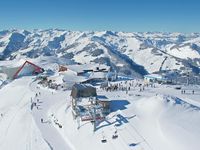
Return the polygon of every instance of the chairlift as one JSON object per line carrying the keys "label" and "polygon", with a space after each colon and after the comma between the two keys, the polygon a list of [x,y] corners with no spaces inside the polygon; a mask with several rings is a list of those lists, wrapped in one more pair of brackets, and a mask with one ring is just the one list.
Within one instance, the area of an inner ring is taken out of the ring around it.
{"label": "chairlift", "polygon": [[101,142],[104,143],[108,142],[107,141],[105,137],[104,132],[102,132],[102,138]]}
{"label": "chairlift", "polygon": [[113,139],[119,138],[118,137],[117,130],[116,130],[113,135],[112,138]]}
{"label": "chairlift", "polygon": [[102,143],[106,143],[107,141],[103,135],[103,137],[101,141]]}
{"label": "chairlift", "polygon": [[106,139],[102,139],[101,141],[102,143],[106,143],[108,141]]}
{"label": "chairlift", "polygon": [[112,136],[112,139],[115,139],[119,137],[117,136],[119,135],[115,134]]}

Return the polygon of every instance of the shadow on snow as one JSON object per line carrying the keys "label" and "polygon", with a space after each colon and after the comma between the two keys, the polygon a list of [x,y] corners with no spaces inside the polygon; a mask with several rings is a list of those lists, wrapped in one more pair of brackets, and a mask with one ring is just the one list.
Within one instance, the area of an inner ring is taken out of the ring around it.
{"label": "shadow on snow", "polygon": [[110,107],[111,108],[111,112],[115,112],[119,110],[124,110],[128,108],[126,106],[130,104],[130,102],[126,100],[111,100]]}
{"label": "shadow on snow", "polygon": [[[114,126],[118,127],[129,122],[129,120],[135,117],[137,115],[135,115],[128,117],[127,117],[122,114],[117,114],[112,117],[112,118],[106,119],[102,121],[98,122],[96,130],[100,129],[104,127],[109,126],[114,124]],[[128,108],[126,106],[130,104],[130,102],[126,100],[111,100],[110,106],[111,110],[111,112],[115,112],[119,110],[124,110]],[[108,120],[112,120],[110,119],[114,118],[115,116],[115,120],[111,122],[111,121]],[[106,124],[100,125],[102,122],[106,122]]]}

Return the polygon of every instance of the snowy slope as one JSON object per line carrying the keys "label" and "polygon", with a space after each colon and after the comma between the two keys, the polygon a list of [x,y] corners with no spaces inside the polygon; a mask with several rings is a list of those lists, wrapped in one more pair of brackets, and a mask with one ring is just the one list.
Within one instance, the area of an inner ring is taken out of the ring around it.
{"label": "snowy slope", "polygon": [[[30,76],[17,79],[5,85],[0,88],[0,149],[5,150],[66,150],[71,149],[78,150],[87,149],[124,150],[128,149],[143,150],[199,150],[200,127],[200,103],[199,99],[200,91],[200,87],[182,87],[189,90],[184,95],[173,86],[165,85],[156,85],[156,87],[145,87],[144,92],[139,92],[138,84],[143,84],[142,80],[126,81],[134,84],[128,93],[122,90],[110,92],[106,92],[97,86],[97,91],[99,95],[104,95],[112,101],[112,112],[107,116],[105,121],[99,122],[97,131],[93,133],[93,125],[89,122],[81,122],[81,126],[79,130],[77,121],[73,120],[71,112],[70,103],[71,99],[69,90],[64,91],[58,90],[58,91],[38,86],[34,76]],[[111,66],[119,72],[134,77],[157,71],[177,69],[180,70],[184,67],[196,68],[200,68],[200,34],[196,33],[189,34],[173,33],[137,33],[115,32],[110,31],[92,32],[70,31],[54,29],[47,30],[35,30],[31,31],[19,30],[8,30],[0,32],[0,67],[18,67],[28,60],[42,67],[46,70],[52,70],[56,72],[60,64],[67,65],[77,63],[87,63],[87,66],[93,66],[94,63],[100,63]],[[60,74],[56,73],[50,78],[59,84],[63,82],[63,78],[69,85],[79,81],[84,81],[86,77],[76,76],[75,71],[68,71]],[[6,75],[0,72],[0,85],[5,81]],[[119,137],[113,141],[112,136],[117,127]],[[109,142],[101,143],[103,134]],[[81,70],[75,65],[71,65],[71,70],[75,69]],[[195,94],[191,94],[191,89],[195,89]],[[61,124],[60,128],[55,122]],[[33,107],[33,101],[37,105]],[[126,86],[125,81],[121,81]],[[40,121],[44,118],[44,122]]]}
{"label": "snowy slope", "polygon": [[[200,146],[198,143],[198,138],[200,134],[200,131],[198,127],[200,123],[198,119],[200,116],[200,109],[182,101],[181,99],[168,97],[157,96],[155,97],[145,98],[137,102],[133,110],[139,117],[142,123],[139,127],[140,129],[148,139],[149,142],[155,144],[154,149],[159,149],[162,145],[166,145],[166,147],[161,149],[174,149],[179,150],[196,149]],[[152,138],[152,133],[156,137],[160,137],[159,143],[157,138]]]}
{"label": "snowy slope", "polygon": [[[5,150],[53,150],[80,150],[84,149],[93,150],[93,149],[100,150],[133,150],[186,150],[190,149],[194,150],[198,150],[200,146],[199,140],[200,136],[200,103],[199,98],[200,90],[200,86],[186,87],[182,87],[186,90],[186,94],[181,94],[181,91],[175,89],[176,85],[158,85],[145,87],[144,91],[139,91],[139,84],[144,84],[143,80],[134,80],[114,82],[112,84],[120,83],[124,86],[132,84],[129,92],[121,90],[107,92],[101,89],[97,85],[97,91],[98,95],[104,95],[111,100],[111,108],[112,112],[103,121],[98,123],[96,132],[93,132],[93,125],[90,121],[86,122],[80,122],[80,127],[78,130],[78,121],[73,119],[70,105],[71,103],[70,90],[57,90],[57,91],[39,86],[34,76],[30,76],[17,79],[0,88],[0,149]],[[69,74],[54,75],[53,78],[59,83],[61,78],[65,75],[66,81],[75,76],[70,71]],[[53,62],[56,60],[42,61],[39,59],[35,59],[35,63],[42,63]],[[117,129],[118,139],[112,139],[112,135]],[[101,143],[103,135],[107,139],[107,143]],[[191,89],[195,89],[195,94],[192,94]],[[32,105],[36,102],[36,106]]]}
{"label": "snowy slope", "polygon": [[0,149],[5,150],[28,150],[26,149],[35,150],[35,149],[42,150],[49,150],[49,147],[43,138],[40,131],[37,126],[34,120],[30,110],[30,105],[31,97],[33,97],[33,93],[29,88],[29,84],[31,83],[32,79],[28,78],[22,78],[24,79],[17,80],[7,85],[3,88],[0,91],[1,98],[0,103],[1,103],[0,108],[1,117],[0,118]]}
{"label": "snowy slope", "polygon": [[[148,88],[143,92],[138,92],[138,88],[131,90],[128,95],[122,91],[107,92],[98,90],[99,95],[104,95],[113,101],[113,105],[115,105],[113,112],[102,122],[98,126],[96,132],[93,132],[93,125],[89,122],[80,122],[80,127],[78,130],[78,121],[72,119],[71,108],[68,108],[70,98],[68,95],[67,101],[61,101],[50,108],[49,115],[54,113],[54,117],[58,119],[64,128],[60,129],[56,124],[55,126],[62,136],[70,141],[71,144],[74,145],[74,149],[81,150],[81,149],[114,150],[128,149],[145,150],[186,150],[190,149],[194,150],[198,150],[200,145],[199,142],[200,132],[199,128],[200,122],[200,108],[187,102],[183,99],[175,97],[179,96],[179,92],[172,88],[161,86],[156,88]],[[113,140],[112,135],[117,128],[119,138]],[[199,104],[198,96],[200,92],[198,88],[198,93],[194,97],[198,102],[195,104]],[[107,140],[107,143],[103,144],[101,140],[104,135]],[[168,96],[162,94],[172,92],[176,96]],[[140,97],[132,96],[136,94],[140,94]]]}

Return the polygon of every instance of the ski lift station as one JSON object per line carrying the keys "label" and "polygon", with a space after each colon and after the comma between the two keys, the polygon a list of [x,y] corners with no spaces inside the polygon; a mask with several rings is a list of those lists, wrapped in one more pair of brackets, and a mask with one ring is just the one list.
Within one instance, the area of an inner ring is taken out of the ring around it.
{"label": "ski lift station", "polygon": [[72,112],[74,119],[81,119],[81,121],[91,121],[95,122],[98,120],[103,120],[108,113],[110,112],[110,101],[104,96],[97,96],[96,89],[96,88],[89,84],[74,84],[72,88],[71,94],[72,102],[71,100],[72,106]]}
{"label": "ski lift station", "polygon": [[144,80],[148,82],[158,82],[167,83],[169,81],[167,77],[159,74],[149,74],[144,76]]}
{"label": "ski lift station", "polygon": [[5,74],[7,75],[7,79],[13,80],[14,79],[24,76],[36,75],[40,73],[44,72],[44,69],[29,61],[25,61],[23,64],[15,67],[2,67],[0,71],[0,72]]}

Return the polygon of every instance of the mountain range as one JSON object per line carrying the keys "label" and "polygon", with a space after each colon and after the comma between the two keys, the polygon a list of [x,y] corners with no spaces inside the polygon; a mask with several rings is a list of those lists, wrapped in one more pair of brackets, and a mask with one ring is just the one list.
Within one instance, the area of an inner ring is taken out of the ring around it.
{"label": "mountain range", "polygon": [[6,30],[0,31],[0,60],[12,60],[20,57],[37,58],[43,56],[50,56],[58,58],[63,58],[75,63],[90,63],[92,62],[109,65],[110,66],[119,72],[128,75],[132,75],[141,76],[150,73],[173,70],[185,70],[189,69],[196,73],[200,73],[200,33],[193,33],[189,34],[175,33],[147,32],[137,32],[131,33],[125,32],[103,31],[70,31],[57,29],[39,30],[40,29],[29,31],[12,29],[14,30]]}

